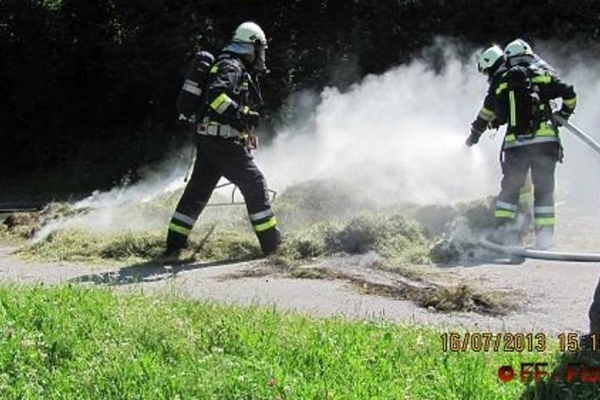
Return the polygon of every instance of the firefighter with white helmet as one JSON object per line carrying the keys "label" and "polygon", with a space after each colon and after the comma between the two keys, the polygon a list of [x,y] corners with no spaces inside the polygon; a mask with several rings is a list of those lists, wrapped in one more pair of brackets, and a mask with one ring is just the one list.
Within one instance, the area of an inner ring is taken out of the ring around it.
{"label": "firefighter with white helmet", "polygon": [[504,57],[508,67],[510,67],[519,64],[527,64],[535,68],[538,68],[555,74],[556,70],[552,67],[544,60],[540,56],[533,52],[532,47],[525,41],[519,38],[509,43],[504,50]]}
{"label": "firefighter with white helmet", "polygon": [[[543,249],[554,246],[554,225],[556,221],[554,207],[555,167],[557,162],[563,158],[557,126],[553,122],[550,101],[558,98],[562,100],[562,108],[558,113],[566,119],[571,115],[577,103],[575,91],[572,86],[562,82],[545,62],[535,55],[527,42],[517,39],[507,45],[503,52],[506,65],[501,66],[491,75],[489,89],[478,115],[471,127],[471,133],[466,142],[469,147],[477,143],[482,133],[492,124],[496,126],[507,125],[501,155],[503,177],[501,183],[501,190],[496,202],[495,217],[497,230],[491,239],[502,244],[515,244],[519,235],[519,227],[515,222],[519,209],[519,193],[530,172],[534,189],[534,220],[536,231],[536,247]],[[479,69],[491,63],[492,58],[478,62]],[[495,50],[484,53],[497,54]]]}
{"label": "firefighter with white helmet", "polygon": [[[479,72],[488,76],[488,82],[491,83],[496,73],[504,67],[504,53],[501,47],[497,45],[492,45],[477,55],[477,65]],[[489,109],[484,106],[480,111],[478,116],[471,128],[471,133],[468,137],[465,143],[470,147],[478,143],[479,140],[484,131],[493,125],[494,121],[492,110]]]}
{"label": "firefighter with white helmet", "polygon": [[492,45],[479,54],[477,56],[477,64],[479,72],[487,75],[490,79],[495,73],[504,63],[504,53],[500,46],[496,45]]}
{"label": "firefighter with white helmet", "polygon": [[[495,74],[506,70],[505,61],[505,51],[498,45],[494,44],[477,55],[477,65],[479,72],[485,74],[488,78],[488,82],[491,82]],[[533,188],[530,174],[528,174],[525,183],[520,191],[517,213],[518,227],[518,240],[525,236],[530,228],[532,219]],[[471,134],[467,139],[466,143],[469,147],[477,143],[483,131],[489,128],[499,128],[495,119],[489,119],[489,115],[486,111],[482,109],[477,119],[473,124]]]}
{"label": "firefighter with white helmet", "polygon": [[197,154],[192,175],[176,208],[169,225],[166,254],[171,254],[185,247],[194,224],[209,200],[214,189],[222,176],[237,186],[244,197],[250,221],[257,236],[263,253],[267,255],[276,251],[281,240],[276,218],[271,208],[266,181],[263,174],[255,164],[250,150],[255,141],[251,140],[253,129],[259,124],[260,114],[252,105],[263,101],[256,78],[267,71],[266,66],[265,51],[267,47],[267,38],[260,26],[253,22],[244,22],[236,29],[230,42],[223,50],[210,70],[205,89],[205,107],[197,127],[196,144]]}

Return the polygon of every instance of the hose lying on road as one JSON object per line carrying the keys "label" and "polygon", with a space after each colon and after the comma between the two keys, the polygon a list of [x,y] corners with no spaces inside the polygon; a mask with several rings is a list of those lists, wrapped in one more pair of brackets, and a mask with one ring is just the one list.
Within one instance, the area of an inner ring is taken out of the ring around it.
{"label": "hose lying on road", "polygon": [[494,243],[490,241],[484,236],[482,236],[479,241],[479,245],[489,250],[508,255],[518,257],[549,260],[583,262],[600,262],[600,253],[577,253],[539,250],[529,249],[523,247],[513,246],[505,246]]}

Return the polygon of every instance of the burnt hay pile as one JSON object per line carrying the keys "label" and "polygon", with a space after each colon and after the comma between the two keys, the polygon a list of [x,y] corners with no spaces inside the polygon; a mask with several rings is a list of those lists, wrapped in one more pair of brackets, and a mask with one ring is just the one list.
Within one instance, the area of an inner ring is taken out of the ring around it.
{"label": "burnt hay pile", "polygon": [[[298,260],[323,257],[343,253],[355,254],[375,252],[391,260],[410,263],[451,262],[468,256],[479,234],[492,224],[490,208],[491,199],[455,205],[422,205],[402,203],[391,205],[380,205],[369,199],[355,194],[351,187],[337,181],[315,180],[292,186],[277,197],[274,207],[286,239],[280,255],[291,260]],[[0,237],[25,240],[21,254],[51,260],[120,260],[135,258],[144,260],[156,258],[162,253],[168,220],[178,196],[163,196],[150,203],[109,210],[78,208],[66,203],[51,203],[40,212],[16,213],[8,216],[0,225]],[[259,256],[260,250],[248,223],[243,206],[207,208],[198,222],[191,237],[188,257],[192,259],[241,259]],[[100,230],[98,219],[105,219],[107,214],[124,224],[112,230]],[[127,221],[139,220],[146,221],[153,218],[157,221],[144,229],[127,229]]]}

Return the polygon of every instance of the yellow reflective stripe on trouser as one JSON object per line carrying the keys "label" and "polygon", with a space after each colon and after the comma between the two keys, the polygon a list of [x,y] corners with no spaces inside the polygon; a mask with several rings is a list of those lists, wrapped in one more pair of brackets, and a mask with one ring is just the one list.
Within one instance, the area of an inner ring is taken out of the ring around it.
{"label": "yellow reflective stripe on trouser", "polygon": [[175,211],[172,217],[172,219],[178,220],[178,221],[188,225],[192,226],[195,224],[196,220],[186,215],[179,212]]}
{"label": "yellow reflective stripe on trouser", "polygon": [[535,218],[535,225],[538,226],[554,226],[556,223],[556,218],[554,217],[543,217],[539,218]]}
{"label": "yellow reflective stripe on trouser", "polygon": [[514,211],[502,210],[496,210],[494,216],[497,218],[513,218],[515,217],[515,213]]}
{"label": "yellow reflective stripe on trouser", "polygon": [[185,236],[189,236],[191,232],[191,229],[180,226],[175,224],[176,223],[171,222],[169,226],[169,230],[170,230]]}
{"label": "yellow reflective stripe on trouser", "polygon": [[264,219],[268,217],[272,217],[273,213],[271,209],[269,207],[268,209],[252,214],[249,215],[250,220],[254,222],[254,221],[258,221]]}
{"label": "yellow reflective stripe on trouser", "polygon": [[499,200],[497,200],[495,205],[497,210],[502,210],[517,211],[518,207],[517,205],[506,202]]}
{"label": "yellow reflective stripe on trouser", "polygon": [[274,227],[277,225],[277,221],[275,217],[271,218],[265,222],[257,225],[254,225],[254,228],[255,232],[262,232]]}
{"label": "yellow reflective stripe on trouser", "polygon": [[554,214],[555,212],[555,207],[553,206],[538,206],[534,207],[534,212],[537,214]]}

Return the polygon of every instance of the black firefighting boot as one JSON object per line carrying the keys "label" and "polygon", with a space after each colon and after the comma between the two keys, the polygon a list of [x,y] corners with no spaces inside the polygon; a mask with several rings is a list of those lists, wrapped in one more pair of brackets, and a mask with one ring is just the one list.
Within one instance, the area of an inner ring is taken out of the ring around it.
{"label": "black firefighting boot", "polygon": [[555,247],[554,234],[554,226],[541,226],[536,228],[536,233],[535,231],[536,236],[535,245],[536,249],[542,250],[546,250]]}
{"label": "black firefighting boot", "polygon": [[176,256],[186,247],[187,243],[187,236],[185,236],[169,230],[167,237],[167,243],[166,248],[163,255],[168,257],[172,256]]}
{"label": "black firefighting boot", "polygon": [[274,254],[278,249],[282,241],[281,234],[279,230],[276,226],[272,228],[265,231],[256,233],[263,253],[266,256]]}
{"label": "black firefighting boot", "polygon": [[496,227],[495,231],[491,233],[488,237],[489,240],[494,243],[503,246],[515,246],[520,244],[520,233],[518,228],[515,224],[507,224]]}

